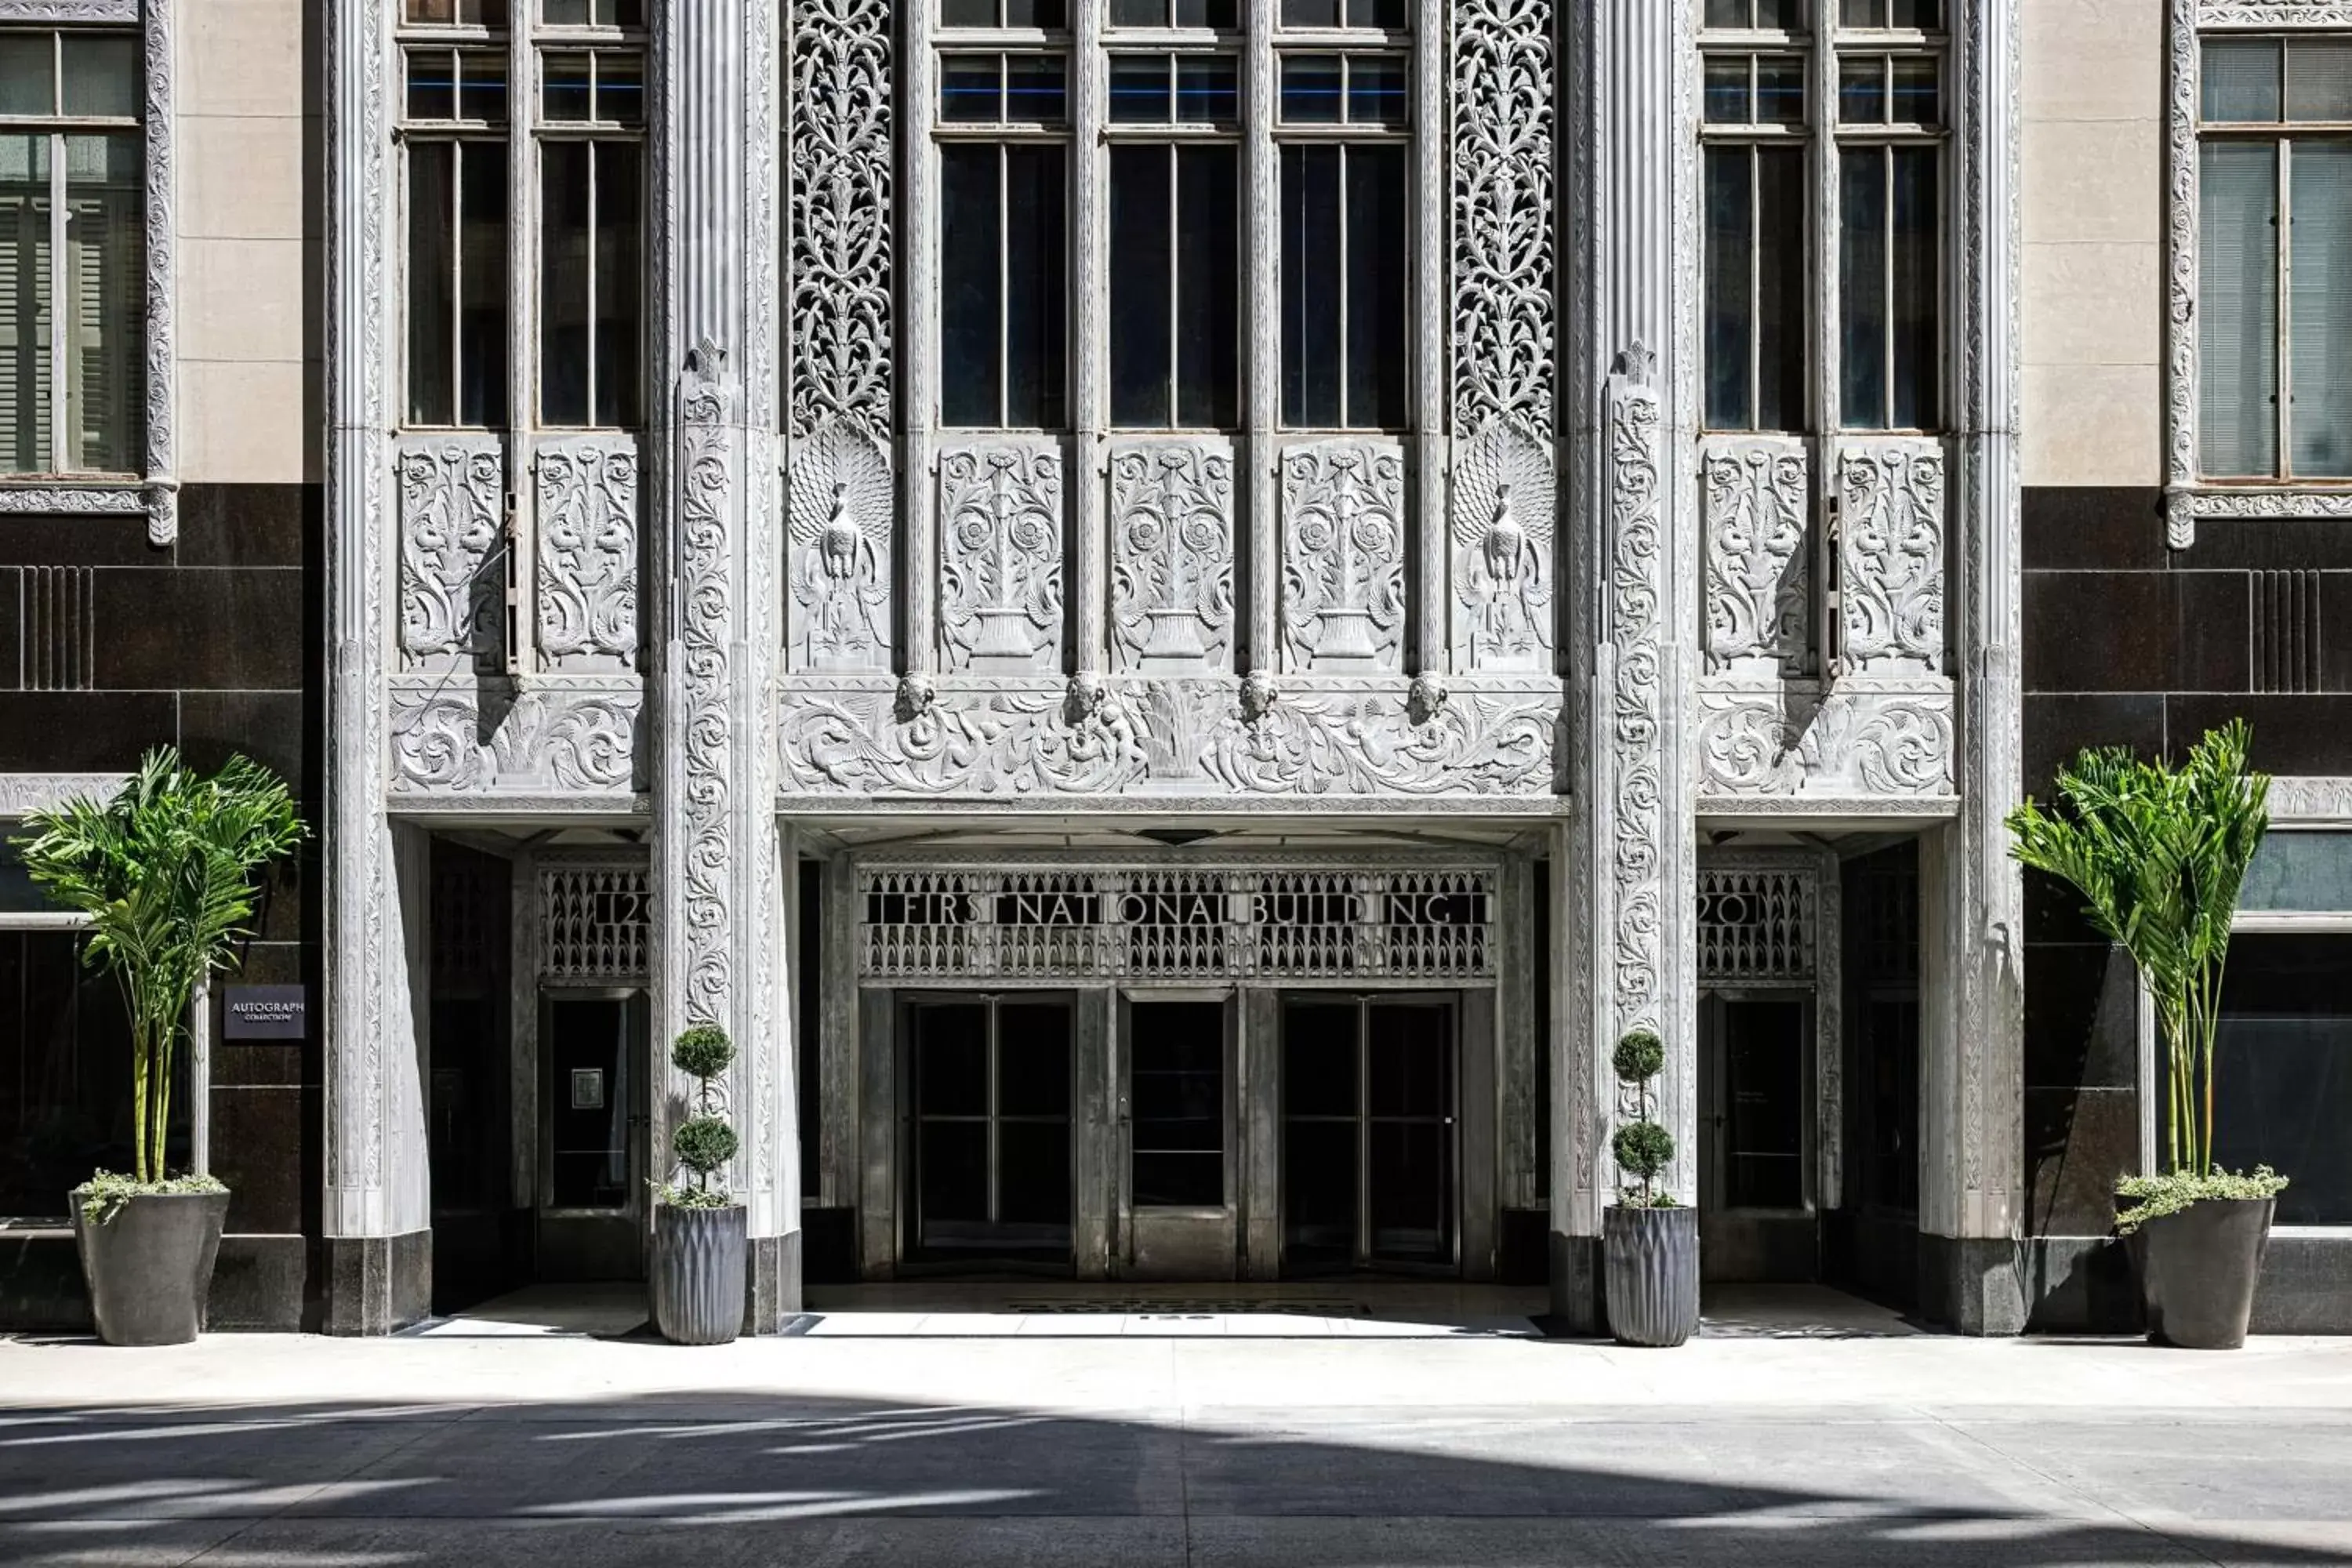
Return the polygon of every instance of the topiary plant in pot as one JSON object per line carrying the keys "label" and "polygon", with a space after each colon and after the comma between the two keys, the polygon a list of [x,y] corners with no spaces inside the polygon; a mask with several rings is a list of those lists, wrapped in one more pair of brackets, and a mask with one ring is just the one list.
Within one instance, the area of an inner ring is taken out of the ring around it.
{"label": "topiary plant in pot", "polygon": [[738,1337],[746,1311],[747,1210],[712,1179],[725,1169],[739,1148],[735,1130],[713,1107],[712,1081],[732,1063],[735,1050],[725,1030],[705,1024],[683,1030],[672,1046],[672,1065],[698,1081],[695,1113],[677,1124],[670,1136],[674,1161],[691,1178],[656,1188],[650,1274],[652,1310],[657,1330],[674,1343],[698,1345],[726,1343]]}
{"label": "topiary plant in pot", "polygon": [[2154,1002],[2164,1047],[2165,1169],[2117,1182],[2118,1223],[2137,1268],[2150,1338],[2191,1348],[2237,1348],[2246,1336],[2276,1196],[2287,1183],[2265,1166],[2245,1175],[2223,1171],[2214,1163],[2214,1054],[2224,968],[2241,884],[2268,825],[2268,777],[2248,769],[2249,731],[2241,720],[2199,741],[2182,765],[2141,762],[2125,749],[2085,750],[2057,776],[2057,807],[2046,813],[2030,798],[2008,816],[2015,858],[2072,885],[2083,896],[2085,919],[2134,960]]}
{"label": "topiary plant in pot", "polygon": [[133,1058],[132,1173],[100,1171],[69,1195],[81,1268],[99,1336],[117,1346],[192,1342],[198,1333],[229,1197],[226,1185],[204,1172],[171,1176],[165,1167],[174,1058],[200,981],[235,966],[257,904],[256,873],[293,848],[304,833],[284,782],[268,769],[239,755],[209,777],[184,767],[176,750],[154,749],[110,802],[80,796],[27,816],[30,836],[15,840],[30,878],[58,902],[88,918],[85,963],[114,973],[124,997]]}
{"label": "topiary plant in pot", "polygon": [[1699,1254],[1696,1209],[1680,1205],[1657,1182],[1675,1156],[1673,1135],[1654,1119],[1651,1082],[1664,1067],[1664,1047],[1656,1033],[1635,1029],[1620,1039],[1612,1061],[1617,1077],[1636,1089],[1640,1115],[1615,1130],[1611,1150],[1622,1171],[1635,1179],[1620,1189],[1619,1202],[1604,1210],[1604,1279],[1608,1321],[1614,1338],[1627,1345],[1670,1347],[1683,1344],[1696,1330],[1699,1319]]}

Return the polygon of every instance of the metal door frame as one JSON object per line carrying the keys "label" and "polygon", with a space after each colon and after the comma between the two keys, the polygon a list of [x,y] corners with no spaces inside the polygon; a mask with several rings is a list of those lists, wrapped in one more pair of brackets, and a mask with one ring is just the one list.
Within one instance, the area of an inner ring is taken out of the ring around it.
{"label": "metal door frame", "polygon": [[[534,1073],[538,1090],[533,1132],[535,1178],[532,1226],[537,1259],[548,1257],[544,1230],[549,1220],[583,1228],[590,1223],[609,1221],[626,1227],[636,1238],[640,1275],[651,1222],[646,1190],[653,1177],[651,1139],[651,994],[647,986],[619,984],[539,984],[534,1013]],[[557,1104],[551,1039],[552,1005],[571,1001],[628,1001],[643,998],[638,1041],[622,1057],[640,1108],[627,1116],[626,1141],[629,1168],[625,1203],[614,1208],[557,1206],[553,1192],[553,1137],[547,1124]]]}
{"label": "metal door frame", "polygon": [[[1809,982],[1702,986],[1699,994],[1699,1075],[1697,1117],[1705,1131],[1700,1143],[1700,1202],[1702,1214],[1728,1218],[1814,1216],[1825,1206],[1820,1188],[1820,1119],[1817,1054],[1821,1013],[1816,984]],[[1728,1118],[1724,1100],[1727,1080],[1725,1016],[1728,1004],[1751,1001],[1794,1002],[1801,1007],[1798,1042],[1800,1147],[1797,1152],[1801,1182],[1800,1203],[1790,1207],[1730,1206],[1727,1201],[1726,1152]]]}
{"label": "metal door frame", "polygon": [[1215,1004],[1221,1008],[1221,1090],[1223,1184],[1222,1205],[1157,1208],[1156,1212],[1225,1220],[1233,1228],[1235,1269],[1240,1264],[1241,1181],[1240,1041],[1244,1004],[1241,986],[1121,986],[1115,995],[1114,1025],[1108,1043],[1108,1079],[1114,1101],[1109,1205],[1112,1255],[1123,1271],[1136,1268],[1135,1205],[1133,1194],[1132,1017],[1136,1007],[1172,1003]]}

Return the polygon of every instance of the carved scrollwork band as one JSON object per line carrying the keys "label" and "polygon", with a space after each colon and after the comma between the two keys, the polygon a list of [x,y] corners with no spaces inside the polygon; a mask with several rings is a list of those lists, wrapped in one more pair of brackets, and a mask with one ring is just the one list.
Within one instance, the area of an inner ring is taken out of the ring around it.
{"label": "carved scrollwork band", "polygon": [[2244,3],[2241,0],[2198,0],[2197,26],[2208,28],[2279,29],[2352,27],[2352,5],[2343,0],[2268,0],[2264,3]]}
{"label": "carved scrollwork band", "polygon": [[1760,691],[1750,684],[1711,678],[1700,680],[1696,696],[1696,751],[1703,810],[1710,798],[1765,799],[1793,796],[1852,798],[1951,797],[1956,790],[1953,693],[1943,681],[1790,683],[1777,691]]}
{"label": "carved scrollwork band", "polygon": [[505,681],[399,681],[390,690],[391,795],[395,803],[418,797],[473,795],[493,799],[499,795],[604,796],[623,806],[636,785],[636,757],[643,699],[639,688],[535,684],[520,690]]}
{"label": "carved scrollwork band", "polygon": [[635,668],[640,645],[638,577],[640,552],[639,464],[632,438],[593,437],[541,444],[536,455],[538,520],[536,603],[540,657],[547,668],[561,670]]}
{"label": "carved scrollwork band", "polygon": [[502,565],[504,463],[501,443],[495,435],[415,438],[402,444],[395,458],[399,527],[400,646],[404,668],[450,665],[498,654],[506,588]]}

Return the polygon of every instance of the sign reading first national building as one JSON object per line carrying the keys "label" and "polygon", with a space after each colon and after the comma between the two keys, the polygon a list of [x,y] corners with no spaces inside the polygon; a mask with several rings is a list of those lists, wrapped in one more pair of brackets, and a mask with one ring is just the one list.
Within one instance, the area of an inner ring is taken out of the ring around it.
{"label": "sign reading first national building", "polygon": [[225,991],[223,1038],[226,1039],[299,1040],[306,1038],[307,1020],[306,987],[299,984],[228,985]]}

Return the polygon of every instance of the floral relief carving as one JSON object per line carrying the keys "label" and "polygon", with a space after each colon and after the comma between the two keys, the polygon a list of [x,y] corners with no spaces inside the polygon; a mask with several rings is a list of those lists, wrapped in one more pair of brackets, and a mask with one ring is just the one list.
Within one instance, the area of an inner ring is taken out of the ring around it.
{"label": "floral relief carving", "polygon": [[1549,443],[1553,435],[1554,254],[1554,7],[1551,0],[1457,0],[1453,8],[1451,166],[1454,189],[1454,421],[1465,433],[1504,419],[1520,420],[1538,443]]}
{"label": "floral relief carving", "polygon": [[1706,664],[1710,671],[1771,666],[1766,673],[1802,674],[1808,658],[1810,632],[1809,465],[1801,447],[1791,444],[1737,441],[1710,447],[1703,459],[1702,522],[1706,560]]}
{"label": "floral relief carving", "polygon": [[1050,669],[1058,663],[1062,587],[1062,477],[1060,451],[1053,447],[998,444],[954,449],[942,456],[940,468],[940,628],[943,658],[950,668],[1003,674]]}
{"label": "floral relief carving", "polygon": [[410,795],[627,792],[632,789],[642,697],[635,689],[533,687],[521,691],[501,683],[472,686],[395,687],[390,694],[392,793]]}
{"label": "floral relief carving", "polygon": [[538,545],[537,619],[541,657],[555,668],[601,664],[634,667],[639,644],[637,600],[639,549],[638,463],[633,444],[593,439],[551,443],[537,453]]}
{"label": "floral relief carving", "polygon": [[891,218],[894,200],[890,55],[894,7],[886,0],[800,0],[793,5],[787,155],[791,285],[789,431],[806,437],[833,417],[877,439],[887,438],[890,426],[893,340]]}
{"label": "floral relief carving", "polygon": [[1286,668],[1295,671],[1370,674],[1399,668],[1404,620],[1403,459],[1398,447],[1369,442],[1334,441],[1291,447],[1284,454],[1281,471],[1282,563],[1281,614]]}
{"label": "floral relief carving", "polygon": [[675,716],[685,783],[676,805],[682,871],[677,909],[683,1014],[693,1022],[723,1023],[730,1018],[734,973],[731,942],[735,734],[729,704],[730,660],[739,587],[730,572],[728,508],[740,465],[731,437],[737,407],[736,388],[726,379],[726,353],[706,340],[688,353],[679,386],[676,503],[679,713]]}
{"label": "floral relief carving", "polygon": [[1793,685],[1775,693],[1717,682],[1704,684],[1698,695],[1697,748],[1701,795],[1716,796],[1821,796],[1843,798],[1951,796],[1957,788],[1952,692],[1940,683],[1878,687],[1844,683],[1827,689]]}
{"label": "floral relief carving", "polygon": [[1457,647],[1466,648],[1471,669],[1532,672],[1549,668],[1554,638],[1552,596],[1556,487],[1552,452],[1528,426],[1516,420],[1496,424],[1458,449],[1451,501]]}
{"label": "floral relief carving", "polygon": [[1839,521],[1841,656],[1847,669],[1864,672],[1895,667],[1937,673],[1943,668],[1946,519],[1943,452],[1935,443],[1849,447],[1839,453],[1841,510]]}
{"label": "floral relief carving", "polygon": [[1157,443],[1118,449],[1110,458],[1111,634],[1117,668],[1149,673],[1203,672],[1229,668],[1234,612],[1234,464],[1229,451],[1200,445]]}
{"label": "floral relief carving", "polygon": [[1663,765],[1664,682],[1660,403],[1646,383],[1654,357],[1638,342],[1622,356],[1625,372],[1612,380],[1608,398],[1609,509],[1609,640],[1613,654],[1608,729],[1612,839],[1609,848],[1615,924],[1610,935],[1618,1028],[1657,1027],[1663,976],[1664,873],[1659,859],[1664,819]]}
{"label": "floral relief carving", "polygon": [[818,670],[887,669],[891,651],[894,486],[887,448],[871,436],[839,419],[829,419],[811,435],[794,444],[788,486],[791,591],[795,607],[791,651],[795,668]]}
{"label": "floral relief carving", "polygon": [[442,657],[487,656],[498,650],[505,593],[504,578],[493,563],[503,536],[503,461],[495,440],[460,438],[404,446],[397,458],[400,534],[401,649],[410,663]]}

